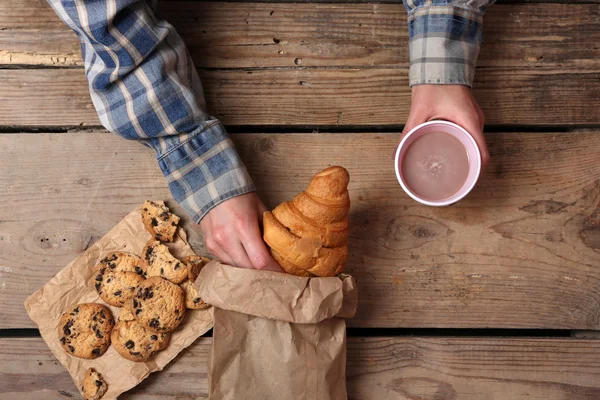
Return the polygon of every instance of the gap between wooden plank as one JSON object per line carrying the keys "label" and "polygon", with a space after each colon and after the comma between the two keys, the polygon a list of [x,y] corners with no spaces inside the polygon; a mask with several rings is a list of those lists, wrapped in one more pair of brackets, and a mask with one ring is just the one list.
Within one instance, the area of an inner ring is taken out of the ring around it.
{"label": "gap between wooden plank", "polygon": [[[317,133],[328,134],[359,133],[373,134],[402,132],[405,125],[345,125],[341,126],[331,125],[294,125],[272,126],[225,125],[227,132],[231,134],[304,134]],[[485,125],[484,134],[515,132],[528,133],[559,133],[595,131],[600,130],[600,125],[567,125],[563,126],[525,125]],[[0,134],[27,134],[50,133],[97,133],[104,130],[103,126],[35,126],[0,126]]]}
{"label": "gap between wooden plank", "polygon": [[[510,337],[533,338],[549,338],[570,337],[575,336],[581,338],[596,339],[600,339],[600,336],[594,335],[600,332],[596,331],[576,331],[560,329],[471,329],[467,328],[463,329],[449,328],[347,328],[347,337],[404,337],[408,336],[431,337],[490,337],[503,338]],[[39,330],[29,328],[15,329],[0,329],[0,338],[17,338],[40,337]],[[203,336],[206,337],[212,337],[212,330]]]}

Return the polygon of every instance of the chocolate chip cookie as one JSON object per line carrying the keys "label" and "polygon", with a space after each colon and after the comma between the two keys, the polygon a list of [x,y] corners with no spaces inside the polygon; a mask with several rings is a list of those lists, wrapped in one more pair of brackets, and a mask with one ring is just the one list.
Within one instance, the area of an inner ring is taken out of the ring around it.
{"label": "chocolate chip cookie", "polygon": [[136,319],[134,314],[133,307],[133,298],[125,302],[125,303],[121,309],[120,315],[119,315],[118,319],[119,323],[121,321],[131,321]]}
{"label": "chocolate chip cookie", "polygon": [[204,257],[196,255],[184,257],[180,259],[185,265],[187,269],[188,273],[188,279],[194,281],[196,280],[202,268],[207,264],[212,261],[211,259]]}
{"label": "chocolate chip cookie", "polygon": [[95,303],[86,303],[73,306],[64,313],[59,320],[58,331],[60,343],[67,353],[80,358],[93,359],[103,355],[110,345],[110,333],[115,323],[111,312],[106,306]]}
{"label": "chocolate chip cookie", "polygon": [[140,322],[135,320],[131,321],[119,321],[114,328],[111,334],[111,342],[119,354],[125,358],[134,361],[146,361],[153,357],[157,352],[163,349],[167,346],[170,337],[170,333],[157,333],[145,328]]}
{"label": "chocolate chip cookie", "polygon": [[98,400],[105,394],[108,389],[108,386],[104,380],[101,374],[96,371],[92,368],[89,368],[86,373],[82,385],[81,390],[85,399],[88,400]]}
{"label": "chocolate chip cookie", "polygon": [[159,276],[172,282],[178,284],[184,281],[188,276],[187,267],[170,253],[168,247],[158,241],[152,240],[147,243],[143,250],[142,257],[143,270],[144,269],[148,277]]}
{"label": "chocolate chip cookie", "polygon": [[164,242],[172,242],[180,219],[179,217],[172,213],[170,211],[163,201],[145,201],[143,205],[142,214],[142,220],[144,225],[154,238]]}
{"label": "chocolate chip cookie", "polygon": [[196,310],[209,308],[211,306],[204,302],[198,295],[198,293],[194,286],[194,281],[188,280],[180,285],[185,293],[185,303],[187,308]]}
{"label": "chocolate chip cookie", "polygon": [[122,252],[114,252],[108,254],[101,260],[96,268],[98,269],[104,266],[109,270],[115,271],[126,272],[135,272],[142,276],[144,275],[144,271],[141,265],[141,259],[137,256],[133,254]]}
{"label": "chocolate chip cookie", "polygon": [[118,307],[122,307],[125,302],[132,298],[135,288],[144,280],[145,272],[141,266],[141,262],[140,258],[134,255],[120,252],[110,254],[106,257],[98,264],[94,278],[94,285],[101,298],[109,304]]}
{"label": "chocolate chip cookie", "polygon": [[160,277],[150,277],[141,283],[136,290],[132,302],[135,317],[145,328],[158,333],[167,333],[177,328],[184,318],[186,310],[185,303],[185,297],[183,291],[179,286]]}

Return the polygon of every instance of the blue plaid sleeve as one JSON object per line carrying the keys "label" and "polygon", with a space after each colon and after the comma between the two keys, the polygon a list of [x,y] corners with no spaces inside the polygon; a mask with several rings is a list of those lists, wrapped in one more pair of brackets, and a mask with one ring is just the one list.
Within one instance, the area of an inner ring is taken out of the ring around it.
{"label": "blue plaid sleeve", "polygon": [[403,0],[409,15],[408,20],[410,43],[410,60],[409,81],[411,86],[422,84],[456,84],[472,86],[475,72],[475,68],[482,38],[482,29],[483,15],[487,7],[496,0]]}
{"label": "blue plaid sleeve", "polygon": [[102,124],[109,130],[127,139],[138,140],[156,151],[159,165],[175,198],[197,223],[215,206],[228,199],[255,190],[252,180],[221,123],[206,113],[201,83],[183,41],[171,25],[156,18],[150,4],[140,0],[47,0],[61,19],[75,31],[80,40],[91,97]]}

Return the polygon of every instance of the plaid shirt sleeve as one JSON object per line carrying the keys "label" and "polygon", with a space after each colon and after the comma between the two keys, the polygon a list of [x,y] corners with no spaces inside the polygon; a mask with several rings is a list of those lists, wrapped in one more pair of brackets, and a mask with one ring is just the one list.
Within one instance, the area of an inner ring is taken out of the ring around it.
{"label": "plaid shirt sleeve", "polygon": [[422,84],[456,84],[472,86],[475,72],[475,67],[482,39],[482,29],[483,15],[487,7],[496,0],[403,0],[409,15],[408,20],[410,43],[410,63],[409,78],[410,86]]}
{"label": "plaid shirt sleeve", "polygon": [[156,19],[152,8],[143,0],[106,0],[102,1],[66,0],[47,0],[61,19],[75,31],[80,40],[91,97],[102,124],[109,130],[127,139],[137,140],[156,150],[158,163],[174,197],[197,223],[215,206],[227,199],[256,190],[247,171],[221,123],[206,113],[202,89],[198,75],[182,40],[170,24]]}

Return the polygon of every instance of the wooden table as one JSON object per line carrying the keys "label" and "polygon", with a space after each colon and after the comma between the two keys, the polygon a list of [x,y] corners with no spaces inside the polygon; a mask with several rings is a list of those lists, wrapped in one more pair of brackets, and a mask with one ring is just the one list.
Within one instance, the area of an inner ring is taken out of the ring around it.
{"label": "wooden table", "polygon": [[[209,110],[227,125],[268,206],[292,197],[317,170],[338,163],[351,171],[352,224],[348,270],[359,280],[360,312],[349,322],[348,387],[350,399],[529,399],[600,399],[600,324],[600,4],[595,0],[497,4],[488,11],[474,92],[486,114],[491,162],[471,196],[453,207],[422,207],[404,195],[394,177],[391,154],[409,110],[406,15],[402,5],[333,1],[327,4],[176,1],[162,2],[162,16],[175,25],[188,45],[204,84]],[[0,399],[60,399],[80,397],[65,370],[55,361],[23,309],[24,300],[146,198],[171,198],[151,150],[116,137],[102,129],[89,97],[77,41],[43,0],[3,0],[0,4],[0,262]],[[211,338],[201,338],[163,372],[155,374],[122,398],[148,399],[203,398],[207,394],[206,361]],[[197,252],[205,251],[197,229],[187,220],[183,223]]]}

